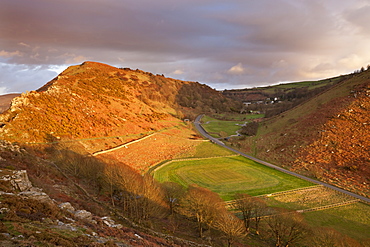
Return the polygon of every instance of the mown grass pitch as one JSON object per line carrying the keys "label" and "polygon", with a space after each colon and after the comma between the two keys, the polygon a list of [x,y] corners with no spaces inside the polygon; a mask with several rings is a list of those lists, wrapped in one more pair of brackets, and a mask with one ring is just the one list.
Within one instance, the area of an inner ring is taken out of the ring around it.
{"label": "mown grass pitch", "polygon": [[314,185],[311,183],[262,165],[241,156],[235,156],[233,157],[227,157],[181,161],[175,161],[157,169],[154,173],[154,177],[160,182],[171,181],[176,182],[186,187],[191,184],[195,184],[209,189],[219,194],[225,200],[232,200],[235,193],[246,193],[254,196],[305,187]]}

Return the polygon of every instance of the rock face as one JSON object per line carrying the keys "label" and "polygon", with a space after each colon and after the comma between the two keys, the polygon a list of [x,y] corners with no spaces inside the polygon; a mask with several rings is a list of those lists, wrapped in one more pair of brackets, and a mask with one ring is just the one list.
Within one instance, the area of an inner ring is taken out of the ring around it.
{"label": "rock face", "polygon": [[5,181],[9,181],[12,190],[14,195],[17,195],[22,197],[41,201],[42,202],[52,203],[52,201],[50,197],[40,189],[38,188],[33,187],[28,177],[27,172],[26,170],[19,170],[15,171],[5,170],[0,170],[0,180]]}
{"label": "rock face", "polygon": [[32,185],[28,178],[27,171],[25,170],[20,170],[18,171],[14,171],[12,176],[10,177],[10,181],[14,189],[22,192],[30,190],[32,187]]}

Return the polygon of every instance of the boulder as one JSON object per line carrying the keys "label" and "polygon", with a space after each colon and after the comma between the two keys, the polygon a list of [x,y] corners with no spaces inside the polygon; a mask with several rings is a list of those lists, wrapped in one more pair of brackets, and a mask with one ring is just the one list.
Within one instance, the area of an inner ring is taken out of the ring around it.
{"label": "boulder", "polygon": [[24,191],[19,193],[18,195],[24,198],[32,199],[37,200],[43,203],[53,203],[52,199],[45,193],[40,190],[35,189],[37,188],[33,188],[29,191]]}
{"label": "boulder", "polygon": [[64,202],[66,203],[62,203],[57,206],[63,210],[65,210],[71,213],[74,213],[75,212],[75,208],[68,202]]}
{"label": "boulder", "polygon": [[18,170],[16,171],[12,171],[12,173],[7,175],[3,175],[0,179],[6,181],[10,181],[10,183],[12,186],[14,190],[24,192],[22,191],[27,191],[31,189],[32,187],[32,185],[28,178],[26,170]]}
{"label": "boulder", "polygon": [[121,224],[115,224],[114,220],[113,220],[109,217],[108,216],[100,218],[102,219],[104,224],[105,224],[109,227],[120,229],[123,227]]}
{"label": "boulder", "polygon": [[92,213],[85,210],[79,210],[75,212],[74,215],[76,218],[81,219],[92,220]]}

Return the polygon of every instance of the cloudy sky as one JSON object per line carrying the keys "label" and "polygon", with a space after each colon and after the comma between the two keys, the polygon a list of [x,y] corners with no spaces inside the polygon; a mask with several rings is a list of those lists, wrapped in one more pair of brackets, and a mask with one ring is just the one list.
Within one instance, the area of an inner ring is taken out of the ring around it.
{"label": "cloudy sky", "polygon": [[12,0],[0,0],[0,94],[12,92],[23,92],[37,89],[53,78],[69,65],[79,64],[85,61],[97,61],[120,67],[137,68],[157,74],[163,74],[168,77],[205,83],[217,89],[245,88],[282,82],[318,79],[349,73],[366,66],[370,63],[370,0],[191,0]]}

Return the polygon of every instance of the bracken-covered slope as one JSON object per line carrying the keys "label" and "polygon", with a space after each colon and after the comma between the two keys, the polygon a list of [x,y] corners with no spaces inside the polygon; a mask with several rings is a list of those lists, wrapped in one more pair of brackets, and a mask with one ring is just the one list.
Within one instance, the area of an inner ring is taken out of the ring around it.
{"label": "bracken-covered slope", "polygon": [[128,136],[142,134],[171,127],[179,124],[183,118],[190,118],[202,111],[228,111],[232,108],[238,107],[237,103],[222,96],[222,94],[204,85],[194,82],[188,82],[167,78],[138,70],[122,69],[95,62],[86,62],[80,65],[69,67],[57,77],[38,90],[26,93],[14,99],[9,110],[3,113],[0,117],[1,126],[0,131],[0,138],[20,142],[42,142],[63,139],[77,139],[122,136],[126,138],[123,142],[127,141]]}
{"label": "bracken-covered slope", "polygon": [[315,176],[329,183],[355,191],[369,197],[370,195],[370,131],[369,127],[370,123],[370,81],[367,82],[354,88],[351,95],[354,99],[347,106],[341,109],[338,114],[328,119],[322,127],[319,137],[305,148],[299,151],[297,159],[293,165],[294,169],[301,170],[307,170]]}
{"label": "bracken-covered slope", "polygon": [[355,75],[304,103],[288,111],[261,123],[256,137],[249,137],[239,144],[244,150],[260,158],[295,170],[305,174],[367,196],[370,196],[370,133],[369,129],[370,119],[370,70]]}

